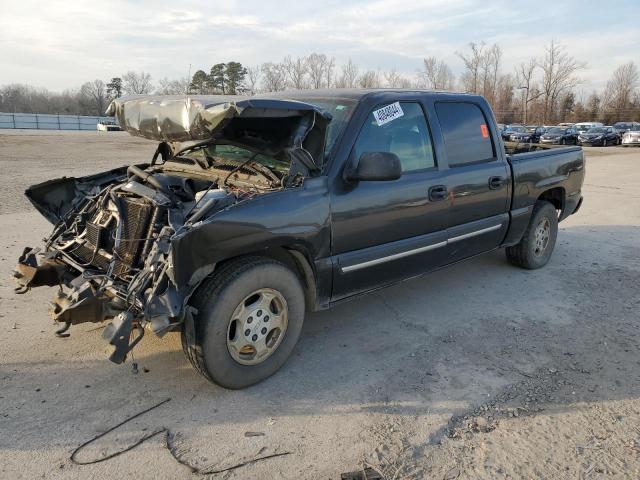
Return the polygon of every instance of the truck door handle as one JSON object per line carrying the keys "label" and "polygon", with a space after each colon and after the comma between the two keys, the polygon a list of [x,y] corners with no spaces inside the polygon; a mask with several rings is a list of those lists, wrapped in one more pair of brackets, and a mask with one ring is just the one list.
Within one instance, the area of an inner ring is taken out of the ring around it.
{"label": "truck door handle", "polygon": [[501,187],[504,184],[505,180],[503,177],[495,176],[489,178],[488,183],[490,189],[497,189]]}
{"label": "truck door handle", "polygon": [[439,201],[443,200],[447,198],[447,187],[444,185],[437,185],[429,188],[428,193],[428,197],[430,201]]}

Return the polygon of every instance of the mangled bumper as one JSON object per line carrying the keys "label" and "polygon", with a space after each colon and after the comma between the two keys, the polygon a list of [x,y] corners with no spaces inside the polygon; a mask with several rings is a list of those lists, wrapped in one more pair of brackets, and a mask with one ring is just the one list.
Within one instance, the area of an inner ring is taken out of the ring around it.
{"label": "mangled bumper", "polygon": [[149,274],[153,275],[153,270],[159,270],[143,297],[132,304],[127,297],[134,285],[115,285],[111,282],[104,283],[105,279],[100,276],[86,275],[82,267],[63,258],[54,251],[40,254],[39,249],[25,248],[13,273],[13,278],[16,284],[15,293],[24,294],[32,288],[42,286],[60,286],[49,306],[49,313],[54,321],[62,326],[55,334],[65,337],[70,335],[66,333],[72,325],[89,322],[96,323],[111,320],[103,332],[103,338],[115,348],[109,359],[116,363],[123,363],[128,353],[143,337],[145,328],[150,328],[157,336],[162,336],[167,332],[178,327],[182,322],[185,303],[179,291],[169,280],[163,267],[166,263],[159,261],[154,264]]}

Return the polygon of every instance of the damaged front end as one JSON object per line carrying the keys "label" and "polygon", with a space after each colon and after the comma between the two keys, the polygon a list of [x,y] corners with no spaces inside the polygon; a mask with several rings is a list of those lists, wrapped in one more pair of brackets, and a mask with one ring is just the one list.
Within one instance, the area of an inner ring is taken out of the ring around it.
{"label": "damaged front end", "polygon": [[[324,130],[331,117],[312,105],[284,100],[246,100],[229,102],[219,97],[143,97],[118,99],[110,107],[110,112],[117,114],[120,125],[131,134],[162,141],[151,163],[120,168],[84,178],[63,178],[30,187],[25,193],[33,204],[55,227],[42,249],[25,248],[14,272],[17,293],[25,293],[34,286],[59,286],[58,293],[51,303],[50,314],[62,326],[56,333],[62,337],[73,324],[111,320],[103,335],[114,348],[110,360],[121,364],[130,351],[142,338],[147,328],[159,336],[180,328],[192,313],[187,301],[199,283],[175,281],[171,246],[175,238],[210,221],[217,213],[276,191],[300,186],[306,178],[318,171],[322,161]],[[213,271],[214,265],[203,265],[198,277],[202,280]]]}

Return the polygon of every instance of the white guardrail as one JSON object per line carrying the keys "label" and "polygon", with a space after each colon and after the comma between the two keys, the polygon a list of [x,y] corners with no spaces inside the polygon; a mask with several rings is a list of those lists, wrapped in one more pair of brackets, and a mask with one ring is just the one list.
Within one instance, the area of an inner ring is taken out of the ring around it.
{"label": "white guardrail", "polygon": [[96,126],[99,121],[105,121],[114,122],[114,117],[98,116],[90,116],[68,115],[44,114],[8,113],[0,113],[0,129],[33,129],[56,130],[96,130]]}

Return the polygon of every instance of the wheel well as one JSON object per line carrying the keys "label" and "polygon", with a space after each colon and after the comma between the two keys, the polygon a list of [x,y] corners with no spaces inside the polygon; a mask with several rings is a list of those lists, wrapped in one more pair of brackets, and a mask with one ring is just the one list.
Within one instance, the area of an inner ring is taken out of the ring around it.
{"label": "wheel well", "polygon": [[315,310],[317,307],[317,295],[315,275],[312,262],[304,251],[295,248],[281,247],[272,247],[226,259],[216,265],[213,275],[218,271],[223,264],[241,257],[256,256],[268,258],[281,262],[297,275],[304,289],[306,302],[308,310]]}
{"label": "wheel well", "polygon": [[544,200],[550,202],[555,208],[561,212],[564,210],[565,193],[564,188],[560,187],[556,187],[545,191],[538,198],[538,200]]}

